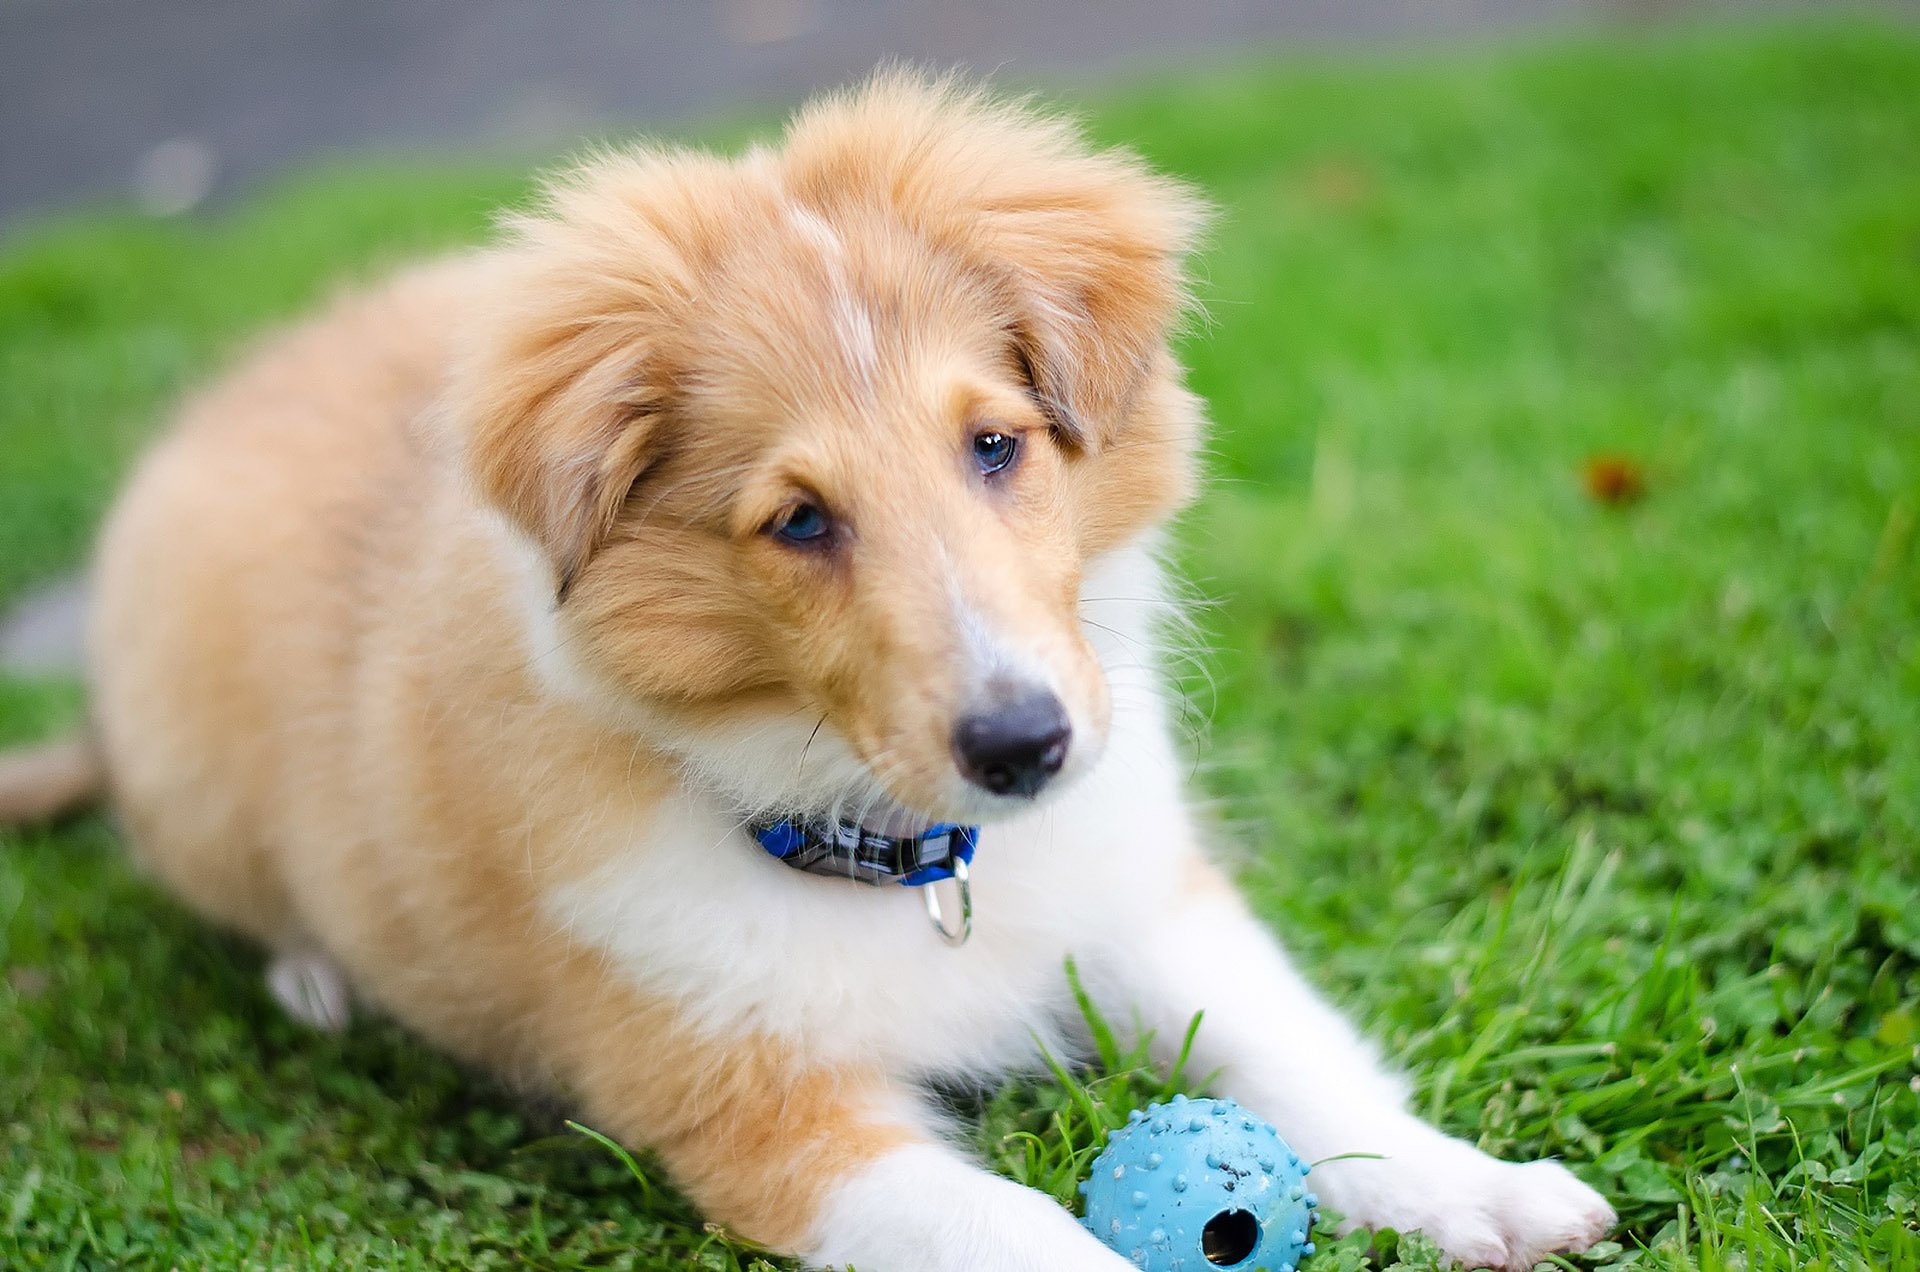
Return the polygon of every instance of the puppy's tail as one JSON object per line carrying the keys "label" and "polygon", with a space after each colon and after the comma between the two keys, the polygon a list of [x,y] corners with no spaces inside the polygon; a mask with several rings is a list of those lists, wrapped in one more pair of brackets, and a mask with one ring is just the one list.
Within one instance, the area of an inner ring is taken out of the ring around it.
{"label": "puppy's tail", "polygon": [[0,825],[44,822],[94,803],[104,796],[106,783],[105,770],[92,739],[82,732],[38,746],[0,752]]}
{"label": "puppy's tail", "polygon": [[[106,783],[104,767],[93,739],[83,731],[54,741],[0,753],[0,825],[46,821],[96,801],[104,795]],[[76,577],[60,581],[25,600],[0,622],[0,673],[33,676],[80,676],[87,596],[84,580]]]}

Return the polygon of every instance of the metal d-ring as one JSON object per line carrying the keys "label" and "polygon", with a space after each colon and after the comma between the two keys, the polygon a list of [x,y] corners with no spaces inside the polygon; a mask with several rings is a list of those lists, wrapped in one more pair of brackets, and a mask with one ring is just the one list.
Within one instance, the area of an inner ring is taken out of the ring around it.
{"label": "metal d-ring", "polygon": [[[971,934],[972,906],[968,863],[956,855],[948,863],[952,878],[928,883],[923,889],[928,916],[936,930],[948,945],[956,948],[965,944]],[[949,883],[956,885],[958,894],[958,928],[949,926],[937,890]]]}

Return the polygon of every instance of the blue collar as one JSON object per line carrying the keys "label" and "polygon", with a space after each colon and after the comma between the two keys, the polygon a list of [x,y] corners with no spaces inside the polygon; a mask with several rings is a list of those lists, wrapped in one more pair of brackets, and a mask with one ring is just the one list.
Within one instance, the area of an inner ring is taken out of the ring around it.
{"label": "blue collar", "polygon": [[813,874],[846,879],[877,886],[893,883],[913,888],[950,881],[957,885],[959,910],[957,926],[943,911],[934,888],[925,893],[929,917],[947,943],[958,946],[966,941],[971,924],[970,868],[978,842],[978,827],[941,824],[910,836],[888,836],[845,821],[830,823],[789,819],[750,825],[752,836],[769,855],[791,867]]}
{"label": "blue collar", "polygon": [[915,887],[954,877],[952,862],[971,863],[978,842],[978,828],[943,823],[911,836],[888,836],[845,821],[831,824],[784,819],[755,825],[750,829],[765,852],[790,866],[814,874],[844,878],[873,885],[892,883]]}

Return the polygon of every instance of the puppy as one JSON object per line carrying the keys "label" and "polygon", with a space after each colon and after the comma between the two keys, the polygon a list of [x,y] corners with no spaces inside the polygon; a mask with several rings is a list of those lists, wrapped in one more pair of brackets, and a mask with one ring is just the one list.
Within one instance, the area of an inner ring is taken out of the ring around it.
{"label": "puppy", "polygon": [[101,537],[91,640],[93,740],[10,770],[14,811],[42,811],[102,776],[138,859],[190,906],[268,947],[274,990],[301,1017],[337,1027],[355,997],[491,1070],[565,1094],[592,1124],[655,1152],[710,1218],[776,1250],[865,1272],[1118,1272],[1127,1267],[1050,1199],[988,1173],[943,1142],[919,1093],[932,1080],[988,1083],[1075,1039],[1063,960],[1075,957],[1107,1012],[1172,1040],[1204,1009],[1193,1068],[1273,1121],[1306,1159],[1332,1158],[1315,1174],[1321,1196],[1351,1224],[1423,1230],[1462,1263],[1516,1269],[1596,1240],[1614,1218],[1603,1200],[1557,1164],[1496,1161],[1409,1114],[1404,1085],[1298,975],[1206,855],[1170,737],[1168,695],[1150,653],[1174,606],[1156,551],[1162,526],[1194,493],[1202,413],[1167,348],[1202,207],[1188,190],[1054,120],[953,85],[894,72],[801,111],[778,145],[728,159],[673,149],[605,154],[560,180],[490,248],[416,268],[275,338],[186,409],[128,486]]}

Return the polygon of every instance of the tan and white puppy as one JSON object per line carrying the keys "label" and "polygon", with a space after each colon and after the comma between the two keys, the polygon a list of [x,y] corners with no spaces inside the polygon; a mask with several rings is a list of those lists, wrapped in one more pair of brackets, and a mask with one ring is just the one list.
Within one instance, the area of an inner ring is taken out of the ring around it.
{"label": "tan and white puppy", "polygon": [[[660,149],[601,156],[559,181],[489,249],[416,269],[280,335],[191,404],[129,485],[101,539],[91,648],[94,742],[14,767],[0,805],[36,812],[81,789],[96,759],[139,859],[192,907],[265,943],[281,999],[315,1023],[338,1024],[351,993],[463,1057],[571,1097],[593,1124],[656,1153],[710,1217],[769,1247],[864,1272],[1118,1272],[1127,1267],[1049,1199],[990,1174],[944,1143],[919,1091],[928,1080],[989,1081],[1072,1039],[1063,960],[1075,956],[1112,1014],[1173,1038],[1204,1008],[1195,1069],[1270,1119],[1308,1160],[1355,1154],[1315,1173],[1324,1200],[1353,1224],[1424,1230],[1464,1264],[1515,1267],[1592,1242],[1613,1220],[1606,1203],[1558,1164],[1496,1161],[1407,1112],[1404,1085],[1300,977],[1204,855],[1151,652],[1172,608],[1155,535],[1192,493],[1202,416],[1167,348],[1201,211],[1192,194],[1121,153],[1091,149],[1069,125],[950,86],[893,73],[802,111],[779,144],[731,159]],[[953,949],[930,927],[919,892],[800,874],[765,855],[743,828],[775,816],[844,820],[896,833],[942,820],[981,823],[973,939]]]}

